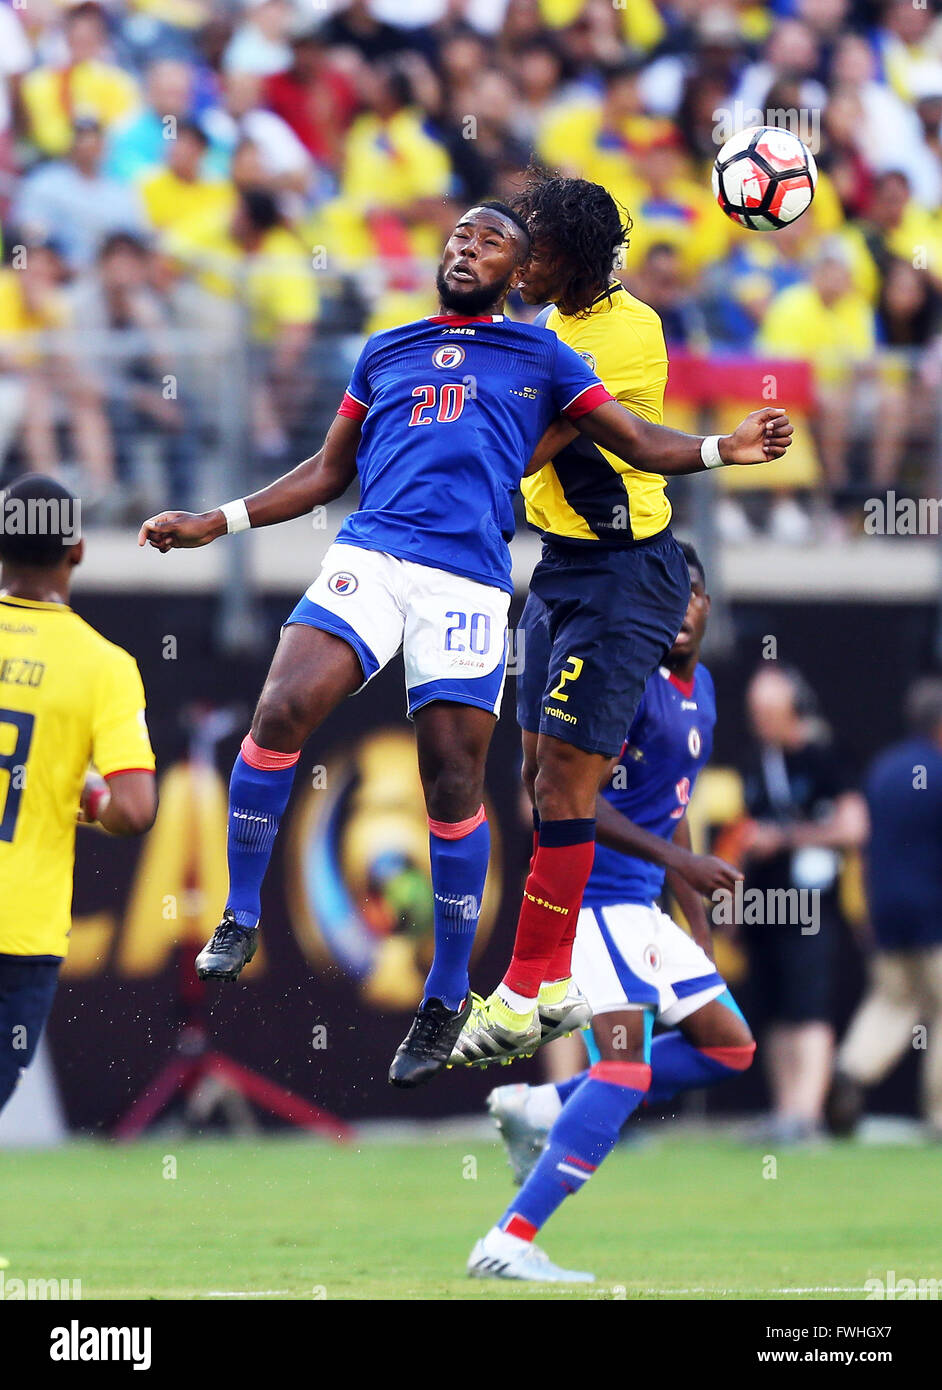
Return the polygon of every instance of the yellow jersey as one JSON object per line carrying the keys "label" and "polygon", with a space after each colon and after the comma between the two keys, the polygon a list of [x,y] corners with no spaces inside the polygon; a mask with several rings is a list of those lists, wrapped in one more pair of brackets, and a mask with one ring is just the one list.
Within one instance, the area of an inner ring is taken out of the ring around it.
{"label": "yellow jersey", "polygon": [[[547,536],[582,542],[622,543],[651,537],[666,528],[672,515],[662,475],[634,470],[629,464],[580,435],[538,472],[521,481],[528,522]],[[563,316],[555,307],[544,324],[587,361],[617,401],[644,419],[660,425],[669,364],[659,315],[616,282],[597,297],[587,316]]]}
{"label": "yellow jersey", "polygon": [[141,176],[138,182],[141,197],[150,226],[159,233],[176,225],[185,224],[191,220],[201,220],[218,225],[225,225],[231,217],[237,202],[235,187],[226,179],[198,179],[192,182],[181,179],[168,167]]}
{"label": "yellow jersey", "polygon": [[93,118],[107,129],[135,112],[140,104],[140,94],[137,82],[131,75],[116,65],[93,59],[65,68],[40,66],[27,73],[22,80],[21,96],[31,139],[46,156],[66,155],[73,142],[73,122],[80,118]]}
{"label": "yellow jersey", "polygon": [[796,284],[780,292],[769,305],[757,338],[758,350],[770,356],[810,360],[820,384],[834,384],[845,380],[851,368],[870,359],[876,350],[874,311],[864,295],[855,289],[849,290],[830,305],[825,304],[813,285]]}
{"label": "yellow jersey", "polygon": [[121,771],[154,770],[155,764],[145,720],[145,696],[137,665],[126,651],[106,640],[66,605],[0,596],[0,954],[65,957],[70,926],[76,823],[85,776],[92,763],[104,777]]}

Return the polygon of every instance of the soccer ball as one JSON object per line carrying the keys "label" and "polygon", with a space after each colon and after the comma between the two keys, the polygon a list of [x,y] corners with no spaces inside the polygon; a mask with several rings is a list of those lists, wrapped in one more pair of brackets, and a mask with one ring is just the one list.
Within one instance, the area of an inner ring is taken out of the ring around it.
{"label": "soccer ball", "polygon": [[714,163],[712,174],[713,191],[721,208],[733,221],[751,230],[773,230],[786,226],[802,215],[811,204],[817,180],[816,163],[810,151],[799,138],[787,130],[775,127],[758,127],[744,130],[731,137],[722,147]]}

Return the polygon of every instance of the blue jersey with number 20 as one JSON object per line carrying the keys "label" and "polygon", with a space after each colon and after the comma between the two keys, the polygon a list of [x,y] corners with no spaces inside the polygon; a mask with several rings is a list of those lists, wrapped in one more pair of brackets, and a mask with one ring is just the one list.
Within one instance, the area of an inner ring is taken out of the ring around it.
{"label": "blue jersey with number 20", "polygon": [[337,540],[459,574],[512,593],[509,542],[515,529],[511,498],[546,427],[563,412],[573,420],[613,398],[580,356],[547,329],[494,316],[474,317],[436,316],[375,334],[367,341],[354,370],[340,413],[363,422],[357,461],[361,490],[360,507],[343,522]]}

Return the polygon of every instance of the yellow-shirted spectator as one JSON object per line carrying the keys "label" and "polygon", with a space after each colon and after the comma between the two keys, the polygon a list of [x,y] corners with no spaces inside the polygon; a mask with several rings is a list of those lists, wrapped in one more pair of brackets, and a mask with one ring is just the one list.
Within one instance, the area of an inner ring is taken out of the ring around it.
{"label": "yellow-shirted spectator", "polygon": [[757,350],[769,356],[809,360],[813,364],[817,412],[817,431],[823,469],[832,488],[839,489],[847,482],[846,454],[850,435],[854,388],[859,370],[867,366],[874,357],[876,343],[874,311],[864,295],[854,288],[847,256],[839,243],[825,243],[814,265],[811,282],[786,288],[771,302],[757,338]]}
{"label": "yellow-shirted spectator", "polygon": [[366,275],[364,286],[374,306],[364,329],[371,333],[434,310],[434,297],[429,295],[427,265],[439,259],[443,240],[441,218],[452,180],[451,162],[444,146],[427,131],[421,110],[413,105],[410,78],[393,66],[372,72],[371,109],[356,119],[347,137],[339,196],[321,205],[304,229],[311,245],[324,248],[333,268]]}
{"label": "yellow-shirted spectator", "polygon": [[[56,255],[42,247],[28,249],[23,267],[0,269],[0,457],[4,457],[20,431],[29,425],[29,403],[38,399],[40,388],[31,384],[32,377],[43,381],[42,334],[65,327],[68,322],[67,302],[58,284],[60,268]],[[51,416],[51,403],[46,401],[44,415]]]}
{"label": "yellow-shirted spectator", "polygon": [[166,252],[195,272],[204,288],[229,298],[241,298],[247,309],[252,340],[261,343],[273,343],[284,329],[303,329],[306,334],[319,315],[319,294],[311,258],[299,236],[283,223],[272,195],[260,190],[241,190],[233,215],[228,224],[205,219],[172,226],[162,241]]}
{"label": "yellow-shirted spectator", "polygon": [[206,135],[196,122],[185,121],[178,124],[175,140],[168,141],[167,166],[144,175],[138,183],[147,220],[154,230],[161,232],[173,227],[197,222],[218,227],[227,225],[235,208],[236,190],[228,180],[202,177],[202,166],[208,143]]}
{"label": "yellow-shirted spectator", "polygon": [[874,352],[875,334],[873,310],[863,295],[853,287],[846,257],[835,247],[827,245],[817,258],[811,281],[785,289],[772,300],[760,329],[757,347],[770,356],[807,359],[815,365],[817,380],[826,382],[844,379],[849,366],[869,359]]}
{"label": "yellow-shirted spectator", "polygon": [[319,293],[311,254],[296,232],[284,223],[273,195],[262,189],[241,189],[229,227],[215,228],[203,220],[172,228],[163,238],[164,251],[193,272],[205,291],[242,303],[247,321],[251,353],[251,403],[254,437],[261,452],[277,456],[286,450],[288,433],[303,405],[311,381],[303,366],[319,312]]}
{"label": "yellow-shirted spectator", "polygon": [[880,266],[892,256],[903,260],[920,270],[926,270],[937,284],[942,284],[942,225],[937,214],[932,214],[912,199],[907,177],[899,171],[890,171],[877,178],[865,219],[847,227],[842,236],[847,247],[856,286],[873,302],[877,301],[881,285]]}
{"label": "yellow-shirted spectator", "polygon": [[46,155],[62,155],[70,149],[75,120],[92,119],[106,130],[132,113],[140,103],[139,87],[133,76],[107,59],[107,31],[101,9],[95,3],[82,3],[68,12],[64,20],[68,59],[63,67],[41,66],[26,75],[22,80],[21,96],[29,139]]}
{"label": "yellow-shirted spectator", "polygon": [[890,0],[883,8],[882,22],[875,35],[875,42],[886,80],[904,101],[911,102],[913,97],[912,80],[914,73],[922,64],[939,60],[938,33],[935,27],[936,16],[933,6],[911,0]]}
{"label": "yellow-shirted spectator", "polygon": [[[656,46],[665,36],[666,27],[655,0],[631,0],[630,4],[621,5],[616,8],[614,17],[623,42],[632,49],[648,51]],[[563,28],[579,20],[586,10],[585,0],[540,0],[540,13],[545,23],[554,28]]]}
{"label": "yellow-shirted spectator", "polygon": [[107,423],[100,404],[81,377],[74,358],[59,343],[44,341],[44,335],[72,327],[73,319],[62,285],[65,273],[60,256],[50,247],[39,245],[24,248],[22,266],[0,270],[0,456],[4,455],[15,437],[21,433],[24,451],[31,467],[37,471],[56,471],[60,454],[57,427],[64,422],[70,427],[76,454],[85,469],[89,493],[106,489],[113,479],[113,451]]}
{"label": "yellow-shirted spectator", "polygon": [[341,182],[341,200],[366,222],[370,215],[380,210],[392,210],[400,214],[406,241],[413,254],[423,257],[436,257],[440,251],[440,233],[435,225],[423,219],[421,204],[427,200],[440,200],[448,193],[451,179],[450,161],[444,147],[426,132],[420,111],[402,107],[391,114],[367,113],[355,121],[349,133]]}
{"label": "yellow-shirted spectator", "polygon": [[[46,268],[47,252],[42,248],[31,248],[25,252],[26,262],[23,269],[0,268],[0,364],[26,366],[40,361],[39,334],[65,327],[69,320],[67,301],[63,292],[55,282],[53,267]],[[30,271],[30,260],[38,262]]]}
{"label": "yellow-shirted spectator", "polygon": [[632,60],[608,71],[603,99],[599,102],[580,102],[550,109],[538,133],[537,144],[540,159],[549,167],[598,183],[607,189],[616,200],[629,207],[637,193],[640,180],[634,164],[638,151],[657,139],[667,136],[674,128],[671,122],[645,113],[639,85],[640,65]]}
{"label": "yellow-shirted spectator", "polygon": [[401,108],[388,118],[370,112],[355,120],[348,137],[341,189],[343,196],[364,209],[375,206],[404,207],[418,199],[442,196],[449,189],[450,165],[445,148],[425,131],[420,111]]}
{"label": "yellow-shirted spectator", "polygon": [[640,261],[654,244],[665,243],[676,247],[686,273],[695,274],[724,256],[730,244],[732,223],[723,214],[708,188],[686,176],[685,164],[676,132],[671,128],[654,139],[636,154],[635,164],[640,186],[628,208],[635,223],[630,236],[630,254],[633,261]]}

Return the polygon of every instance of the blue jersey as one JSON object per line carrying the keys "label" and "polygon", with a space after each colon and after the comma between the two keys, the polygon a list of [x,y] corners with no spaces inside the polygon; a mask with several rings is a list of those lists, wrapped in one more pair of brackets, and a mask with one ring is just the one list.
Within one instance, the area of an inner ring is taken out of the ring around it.
{"label": "blue jersey", "polygon": [[[690,686],[660,666],[648,679],[620,761],[602,795],[632,822],[665,839],[672,838],[678,821],[683,817],[697,777],[711,755],[716,713],[713,680],[704,665],[698,665]],[[597,844],[593,869],[583,899],[584,906],[596,907],[620,903],[652,904],[663,889],[664,868]]]}
{"label": "blue jersey", "polygon": [[512,496],[546,427],[563,412],[572,420],[612,398],[584,360],[549,330],[496,317],[436,316],[372,335],[363,348],[339,412],[363,423],[357,461],[361,490],[360,507],[345,519],[336,540],[442,569],[513,592],[508,542],[514,533]]}

